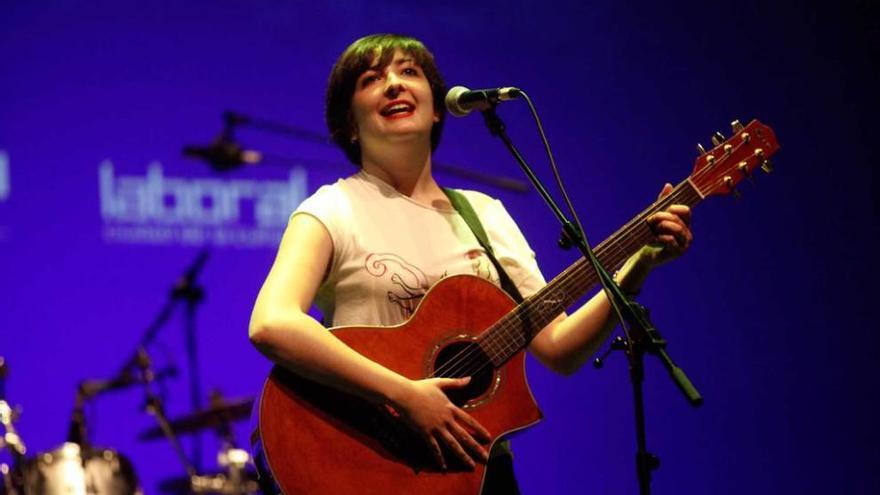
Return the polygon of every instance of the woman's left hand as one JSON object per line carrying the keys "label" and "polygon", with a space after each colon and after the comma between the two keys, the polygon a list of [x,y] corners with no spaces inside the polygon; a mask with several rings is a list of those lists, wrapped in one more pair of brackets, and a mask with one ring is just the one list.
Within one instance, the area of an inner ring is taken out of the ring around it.
{"label": "woman's left hand", "polygon": [[[694,237],[690,229],[691,219],[691,211],[688,206],[679,204],[672,204],[664,210],[650,216],[647,221],[655,235],[654,242],[644,247],[640,253],[642,258],[653,266],[658,266],[682,255],[689,247]],[[667,182],[658,197],[663,198],[672,192],[673,186]]]}

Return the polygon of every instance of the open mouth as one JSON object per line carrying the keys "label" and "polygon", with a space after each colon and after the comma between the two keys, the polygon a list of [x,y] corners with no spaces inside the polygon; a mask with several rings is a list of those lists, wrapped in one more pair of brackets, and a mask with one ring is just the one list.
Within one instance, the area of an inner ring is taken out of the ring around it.
{"label": "open mouth", "polygon": [[403,101],[398,101],[396,102],[392,102],[384,107],[381,111],[380,114],[385,117],[401,117],[414,113],[415,106],[411,103]]}

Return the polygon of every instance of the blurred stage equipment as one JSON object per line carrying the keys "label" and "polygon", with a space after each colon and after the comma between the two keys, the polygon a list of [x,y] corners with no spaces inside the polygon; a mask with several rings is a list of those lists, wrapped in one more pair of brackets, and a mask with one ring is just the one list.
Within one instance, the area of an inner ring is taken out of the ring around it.
{"label": "blurred stage equipment", "polygon": [[12,457],[12,466],[0,462],[0,475],[3,483],[0,487],[0,493],[11,495],[18,495],[22,494],[24,456],[27,450],[22,440],[14,427],[14,423],[20,415],[20,407],[12,408],[6,400],[6,393],[5,382],[9,369],[4,357],[0,355],[0,434],[0,451],[7,448]]}
{"label": "blurred stage equipment", "polygon": [[[85,412],[87,403],[105,394],[139,385],[144,388],[146,408],[155,418],[159,425],[138,435],[141,440],[165,438],[171,445],[186,473],[185,477],[171,479],[161,484],[162,492],[178,494],[231,494],[240,495],[258,493],[255,469],[249,452],[236,447],[232,427],[233,422],[248,418],[254,403],[253,398],[226,402],[218,392],[212,393],[209,407],[202,409],[196,347],[195,310],[205,294],[196,281],[209,256],[208,250],[202,250],[171,288],[168,301],[142,336],[135,351],[111,378],[81,380],[77,389],[66,442],[56,449],[25,458],[26,449],[13,424],[20,414],[5,401],[5,384],[8,368],[4,359],[0,356],[0,449],[7,449],[12,455],[12,466],[0,462],[0,495],[138,495],[142,493],[133,463],[113,449],[96,447],[91,444]],[[185,327],[192,412],[169,422],[156,384],[162,380],[178,376],[178,369],[173,364],[154,371],[147,347],[151,345],[181,302],[185,304]],[[201,455],[200,433],[213,429],[222,442],[217,457],[219,470],[202,472],[198,466]],[[188,435],[196,440],[191,458],[183,451],[178,435]]]}
{"label": "blurred stage equipment", "polygon": [[[146,349],[154,342],[158,334],[174,313],[180,303],[184,304],[185,330],[191,405],[195,411],[201,408],[201,385],[198,374],[196,323],[195,314],[198,304],[204,298],[204,290],[197,283],[197,278],[209,257],[209,250],[202,250],[173,285],[166,303],[138,341],[137,348],[111,378],[83,380],[78,388],[68,436],[68,443],[55,451],[37,456],[29,465],[29,482],[42,487],[75,487],[79,479],[86,479],[90,484],[110,487],[114,490],[128,487],[133,489],[122,492],[111,491],[106,493],[136,493],[136,478],[130,463],[110,449],[92,449],[85,418],[84,408],[87,401],[104,393],[142,384],[146,394],[146,407],[159,423],[159,427],[169,441],[189,477],[197,476],[197,467],[201,458],[201,442],[198,434],[193,435],[193,463],[185,454],[165,416],[162,399],[155,389],[157,380],[177,376],[177,367],[171,366],[155,371]],[[79,458],[79,464],[85,471],[75,472],[65,466],[74,465],[73,458]],[[70,479],[56,480],[58,473],[72,473]],[[100,484],[92,478],[100,479]]]}
{"label": "blurred stage equipment", "polygon": [[201,473],[189,472],[187,476],[169,479],[160,484],[160,490],[165,493],[176,494],[194,493],[239,494],[257,493],[259,489],[256,479],[256,475],[249,452],[236,447],[231,427],[232,422],[249,418],[254,403],[254,399],[245,399],[232,402],[225,402],[220,394],[215,392],[212,396],[210,407],[167,422],[163,426],[147,430],[138,435],[139,440],[150,440],[184,434],[193,434],[206,429],[213,429],[221,440],[221,447],[217,458],[222,472]]}
{"label": "blurred stage equipment", "polygon": [[84,495],[88,494],[109,495],[122,495],[141,494],[133,467],[125,457],[110,449],[98,449],[84,448],[75,443],[66,442],[59,448],[50,452],[39,454],[26,462],[24,470],[24,494],[29,495]]}
{"label": "blurred stage equipment", "polygon": [[[163,373],[155,374],[144,361],[147,349],[157,336],[161,328],[166,324],[181,302],[185,304],[185,313],[184,332],[186,337],[187,369],[189,378],[191,407],[196,410],[202,407],[201,399],[202,395],[197,356],[196,311],[204,295],[204,290],[197,282],[197,278],[211,254],[207,249],[203,249],[173,285],[167,301],[151,324],[147,328],[138,343],[137,348],[116,374],[115,380],[125,381],[125,377],[134,374],[141,373],[138,383],[142,383],[149,389],[153,380],[162,377]],[[201,444],[200,437],[196,435],[193,440],[193,457],[197,467],[201,458]]]}
{"label": "blurred stage equipment", "polygon": [[[234,402],[215,404],[208,408],[169,421],[169,427],[177,434],[189,434],[201,431],[205,429],[216,429],[223,437],[227,434],[226,430],[230,423],[248,418],[253,408],[254,399],[245,399]],[[137,438],[144,441],[162,438],[165,434],[159,426],[140,432]]]}
{"label": "blurred stage equipment", "polygon": [[[331,140],[325,135],[306,129],[265,119],[253,117],[233,111],[226,111],[222,114],[223,130],[211,144],[204,146],[187,145],[181,149],[184,156],[205,161],[215,170],[223,172],[246,166],[270,162],[289,165],[301,165],[315,160],[303,160],[267,154],[259,151],[244,149],[234,138],[236,128],[248,128],[286,137],[294,140],[335,147]],[[445,164],[434,161],[432,165],[435,170],[497,188],[522,193],[528,192],[530,188],[525,182],[515,179],[482,173],[467,168]]]}

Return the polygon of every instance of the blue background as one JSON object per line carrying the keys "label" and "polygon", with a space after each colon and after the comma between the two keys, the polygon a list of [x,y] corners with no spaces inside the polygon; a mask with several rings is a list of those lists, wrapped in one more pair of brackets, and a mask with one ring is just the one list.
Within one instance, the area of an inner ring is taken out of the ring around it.
{"label": "blue background", "polygon": [[[248,147],[289,158],[220,176],[180,154],[182,144],[208,143],[220,129],[220,112],[229,108],[323,133],[323,89],[330,67],[344,47],[363,34],[391,31],[415,35],[432,49],[448,83],[477,87],[515,85],[526,89],[535,101],[592,243],[604,238],[654,199],[665,181],[677,183],[691,171],[697,141],[708,144],[710,134],[733,120],[758,118],[774,128],[782,145],[773,174],[742,188],[743,199],[715,198],[695,210],[695,243],[687,257],[657,270],[640,297],[670,342],[669,351],[706,397],[702,409],[689,407],[655,360],[648,360],[646,390],[648,442],[663,464],[654,476],[654,493],[879,493],[880,481],[876,359],[878,344],[873,314],[876,278],[878,15],[875,2],[798,3],[749,1],[732,3],[485,1],[470,5],[334,0],[323,2],[5,2],[0,11],[0,148],[8,157],[10,195],[0,199],[0,352],[10,364],[7,397],[24,408],[18,427],[32,453],[51,450],[64,440],[76,385],[81,379],[109,377],[127,358],[176,279],[201,249],[199,245],[118,243],[102,240],[98,164],[111,159],[117,174],[144,176],[149,163],[160,161],[166,177],[287,181],[289,161],[306,169],[309,191],[354,171],[333,148],[241,129],[237,137]],[[547,419],[515,440],[516,467],[524,493],[636,493],[631,398],[624,358],[617,355],[599,372],[586,368],[570,379],[555,376],[530,359],[528,376]],[[198,313],[199,361],[204,388],[240,398],[256,395],[270,364],[247,343],[246,331],[251,305],[274,256],[274,248],[215,246],[200,278],[208,296]],[[158,481],[182,472],[166,443],[138,443],[136,433],[154,424],[140,409],[143,393],[134,389],[100,397],[87,408],[93,443],[120,450],[133,460],[147,493],[156,493]],[[558,228],[535,194],[516,194],[438,173],[445,185],[481,189],[503,200],[531,242],[549,279],[575,260],[555,247]],[[475,117],[449,120],[436,161],[519,178],[518,168]],[[543,155],[524,104],[509,104],[500,109],[512,135],[546,178]],[[177,314],[150,349],[157,363],[185,366],[183,319]],[[167,386],[168,411],[175,417],[189,410],[185,373]],[[215,442],[207,434],[203,465],[213,467]],[[238,425],[238,442],[246,444],[247,426]]]}

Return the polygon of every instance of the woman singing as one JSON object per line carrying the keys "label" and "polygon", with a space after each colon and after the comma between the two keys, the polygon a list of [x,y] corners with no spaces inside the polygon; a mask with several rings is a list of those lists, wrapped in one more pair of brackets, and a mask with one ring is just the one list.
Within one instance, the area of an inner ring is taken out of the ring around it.
{"label": "woman singing", "polygon": [[[483,493],[518,493],[508,449],[502,441],[488,452],[489,433],[462,408],[452,403],[445,393],[466,386],[469,378],[407,378],[363,356],[339,340],[307,312],[314,302],[321,311],[326,325],[397,325],[409,318],[428,289],[442,278],[465,273],[499,284],[500,276],[472,232],[432,174],[432,153],[439,144],[444,118],[445,85],[431,54],[420,41],[404,36],[382,34],[360,38],[345,50],[332,69],[327,89],[326,119],[332,138],[359,169],[354,175],[321,188],[294,211],[281,241],[276,258],[255,302],[250,324],[250,340],[268,359],[292,372],[391,409],[426,442],[439,466],[446,467],[450,455],[466,465],[488,464]],[[558,373],[572,374],[594,353],[616,324],[605,295],[600,292],[570,315],[562,314],[534,337],[528,349],[539,361]],[[533,252],[501,202],[475,191],[458,191],[466,197],[484,227],[497,260],[524,298],[545,285]],[[615,277],[625,291],[636,292],[653,268],[684,253],[691,241],[689,208],[675,204],[649,219],[657,238],[628,260]],[[662,196],[672,190],[667,183]]]}

